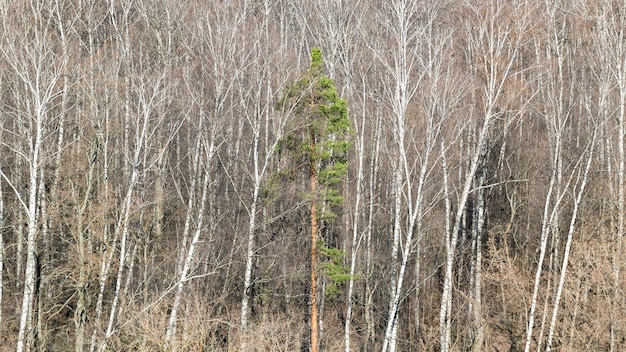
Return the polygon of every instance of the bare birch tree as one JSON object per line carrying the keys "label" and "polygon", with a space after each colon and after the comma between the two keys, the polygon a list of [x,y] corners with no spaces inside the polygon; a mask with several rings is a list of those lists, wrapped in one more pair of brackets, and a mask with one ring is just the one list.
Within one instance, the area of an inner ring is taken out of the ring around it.
{"label": "bare birch tree", "polygon": [[[18,84],[17,86],[24,90],[22,105],[15,107],[15,119],[26,126],[24,139],[27,143],[26,151],[22,156],[28,166],[28,199],[23,199],[17,189],[17,185],[10,185],[27,215],[26,257],[27,256],[17,344],[17,351],[29,350],[35,342],[33,332],[34,304],[38,293],[37,262],[37,241],[40,191],[47,155],[42,141],[49,135],[48,127],[53,118],[49,113],[55,102],[56,97],[60,94],[59,81],[67,61],[66,57],[49,44],[53,37],[48,24],[50,19],[43,15],[45,4],[34,3],[29,12],[27,12],[15,17],[10,23],[5,16],[3,27],[14,34],[5,38],[2,54]],[[3,173],[2,177],[8,182],[12,182]]]}
{"label": "bare birch tree", "polygon": [[243,289],[241,305],[241,314],[240,321],[242,333],[241,342],[241,350],[247,350],[250,342],[248,335],[250,315],[250,307],[255,281],[253,269],[257,254],[257,243],[256,239],[259,228],[259,212],[262,205],[262,189],[271,175],[275,170],[271,169],[276,155],[275,151],[284,134],[289,118],[278,114],[273,107],[274,103],[277,99],[278,90],[284,86],[283,75],[273,71],[271,64],[281,62],[282,46],[276,49],[275,32],[270,26],[271,7],[269,1],[265,1],[263,5],[262,21],[253,27],[257,34],[248,45],[250,65],[246,65],[237,84],[237,91],[244,116],[251,130],[251,165],[247,169],[246,173],[251,179],[251,197],[248,205],[244,205],[248,214],[248,221]]}
{"label": "bare birch tree", "polygon": [[[469,162],[467,168],[461,175],[458,198],[455,205],[456,212],[453,217],[452,232],[446,234],[446,250],[445,273],[439,319],[440,329],[440,345],[441,351],[449,351],[451,342],[452,298],[452,284],[454,263],[458,236],[470,193],[473,192],[472,185],[483,155],[483,146],[488,145],[490,130],[496,119],[501,118],[503,113],[498,108],[504,94],[506,83],[517,74],[514,64],[521,49],[523,35],[529,25],[530,19],[523,5],[512,4],[496,1],[469,7],[471,28],[468,34],[468,46],[473,49],[469,57],[479,64],[479,73],[484,76],[484,85],[479,88],[481,92],[481,106],[479,112],[475,142],[472,151],[468,153]],[[511,13],[515,14],[511,19],[504,18]],[[481,285],[478,281],[474,285]]]}
{"label": "bare birch tree", "polygon": [[[419,64],[421,44],[420,37],[426,29],[420,26],[416,17],[424,11],[415,1],[396,1],[385,5],[381,12],[382,25],[386,26],[390,37],[390,48],[381,47],[379,53],[374,48],[373,53],[380,61],[387,74],[394,82],[393,86],[384,89],[385,98],[391,108],[393,131],[397,153],[393,171],[394,187],[393,241],[391,252],[390,294],[385,335],[382,351],[395,351],[398,325],[397,321],[403,282],[406,268],[413,244],[413,233],[415,221],[421,214],[421,189],[425,180],[431,145],[426,145],[426,155],[422,157],[421,171],[417,187],[417,199],[413,195],[414,189],[411,174],[412,166],[407,156],[407,145],[405,141],[407,134],[407,112],[410,102],[415,94],[423,74],[416,73]],[[405,206],[402,201],[404,195],[407,200],[406,207],[409,217],[406,233],[403,238],[402,216]],[[400,243],[404,241],[404,250],[400,259]],[[389,57],[386,53],[387,49],[393,52]]]}
{"label": "bare birch tree", "polygon": [[[607,119],[606,125],[608,135],[606,139],[607,147],[607,167],[609,174],[612,203],[615,214],[613,226],[615,230],[614,239],[617,243],[613,248],[613,292],[610,322],[610,351],[618,351],[617,342],[623,334],[623,322],[619,313],[623,300],[621,279],[624,231],[626,226],[624,213],[626,205],[625,200],[625,182],[624,169],[626,161],[624,138],[626,131],[626,85],[625,34],[624,29],[626,8],[621,3],[614,6],[607,4],[589,5],[589,16],[597,23],[598,29],[594,43],[598,46],[592,52],[596,53],[597,69],[601,86],[600,90],[599,113]],[[616,126],[608,122],[613,110],[617,117]]]}
{"label": "bare birch tree", "polygon": [[138,77],[137,82],[133,82],[137,99],[137,112],[138,118],[135,123],[135,139],[132,151],[131,162],[132,170],[118,219],[114,236],[114,243],[118,242],[120,247],[119,252],[118,267],[115,288],[113,295],[108,323],[104,338],[98,350],[104,350],[108,339],[115,333],[115,318],[118,311],[118,305],[121,298],[121,291],[128,254],[130,224],[129,224],[133,198],[142,165],[143,154],[147,148],[150,138],[159,127],[159,121],[154,121],[152,115],[157,106],[164,101],[167,91],[167,85],[163,80],[163,75],[153,80]]}

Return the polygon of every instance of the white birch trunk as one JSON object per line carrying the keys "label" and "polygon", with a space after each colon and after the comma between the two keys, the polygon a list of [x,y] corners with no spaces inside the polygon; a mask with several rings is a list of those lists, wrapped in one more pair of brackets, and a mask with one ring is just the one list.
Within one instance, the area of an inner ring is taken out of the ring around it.
{"label": "white birch trunk", "polygon": [[[407,267],[413,247],[413,236],[417,230],[418,234],[421,229],[421,221],[423,204],[423,191],[427,177],[431,152],[434,145],[437,132],[434,128],[432,117],[428,122],[425,150],[423,155],[417,182],[415,200],[412,195],[411,168],[403,144],[402,133],[400,138],[402,145],[400,148],[401,162],[401,167],[404,175],[406,186],[404,195],[407,199],[407,203],[409,216],[400,266],[396,286],[393,290],[392,302],[391,303],[385,341],[389,340],[388,344],[390,352],[395,351],[395,347],[398,324],[398,315],[401,301],[403,282]],[[383,344],[383,351],[385,351],[386,341]]]}
{"label": "white birch trunk", "polygon": [[[394,203],[394,224],[391,263],[390,297],[388,306],[387,323],[382,349],[383,352],[389,351],[394,352],[396,348],[396,342],[399,306],[404,276],[406,267],[413,243],[412,239],[416,217],[420,210],[419,190],[418,199],[414,200],[412,194],[411,170],[408,164],[405,147],[406,121],[406,115],[409,103],[413,96],[419,80],[413,73],[417,58],[416,39],[420,30],[410,17],[418,10],[415,2],[396,1],[390,4],[392,27],[395,34],[395,40],[394,57],[389,61],[383,62],[393,78],[395,86],[393,91],[388,92],[393,112],[394,138],[398,152],[394,175],[395,198]],[[409,214],[409,222],[405,235],[402,234],[403,197],[406,197]],[[402,255],[400,264],[398,255],[403,237],[405,246]],[[422,167],[428,162],[425,158]],[[423,176],[420,175],[420,184]],[[398,272],[398,263],[400,267]]]}
{"label": "white birch trunk", "polygon": [[[618,216],[617,233],[617,246],[614,256],[614,287],[613,299],[617,306],[622,301],[620,277],[622,265],[623,241],[624,233],[626,225],[624,212],[626,211],[625,196],[625,178],[624,174],[625,170],[626,157],[624,147],[624,136],[626,133],[626,71],[626,58],[624,58],[624,19],[622,16],[619,25],[619,31],[617,34],[616,57],[618,61],[616,77],[619,91],[618,140],[618,168],[617,172],[618,196],[618,207],[617,212]],[[610,330],[610,351],[616,351],[617,347],[616,343],[618,331],[620,329],[622,320],[619,314],[612,314]],[[617,312],[616,307],[612,311]]]}
{"label": "white birch trunk", "polygon": [[344,330],[344,336],[345,352],[350,352],[350,343],[351,325],[354,301],[353,303],[354,278],[355,274],[358,249],[358,244],[360,243],[359,234],[359,223],[361,208],[361,203],[363,176],[363,166],[365,146],[364,144],[365,140],[366,114],[366,105],[364,100],[362,103],[362,118],[360,132],[357,125],[358,138],[357,143],[358,161],[354,208],[352,228],[352,238],[350,248],[350,278],[348,283],[347,300],[347,305]]}
{"label": "white birch trunk", "polygon": [[[199,158],[201,151],[201,139],[197,138],[194,150],[194,155],[192,163],[192,172],[189,189],[189,194],[187,202],[187,208],[180,249],[177,257],[176,272],[181,272],[184,264],[184,259],[186,256],[186,248],[192,220],[193,220],[193,209],[196,196],[196,187],[197,179],[200,174],[200,165]],[[200,113],[199,130],[201,130],[204,125],[204,113],[201,109]]]}
{"label": "white birch trunk", "polygon": [[493,120],[497,117],[495,112],[506,82],[513,76],[512,70],[520,45],[520,38],[515,31],[523,31],[527,22],[514,23],[517,28],[513,29],[508,22],[499,23],[499,17],[503,12],[502,4],[489,4],[488,13],[486,19],[480,18],[482,30],[475,32],[477,37],[471,37],[470,42],[477,55],[481,56],[485,66],[486,83],[484,89],[484,103],[483,122],[475,142],[477,146],[473,152],[468,151],[469,164],[464,175],[459,178],[463,184],[457,202],[457,206],[451,233],[446,232],[446,251],[445,274],[439,319],[440,329],[440,348],[442,352],[446,352],[450,350],[453,267],[459,231],[466,207],[468,199],[481,156],[481,148],[488,140],[488,136]]}
{"label": "white birch trunk", "polygon": [[452,244],[456,242],[456,232],[452,233],[452,238],[449,235],[452,228],[451,223],[452,219],[451,208],[451,201],[448,182],[449,174],[447,165],[445,148],[443,140],[441,142],[441,157],[442,163],[443,185],[445,209],[445,230],[444,239],[446,254],[446,260],[444,282],[439,318],[440,340],[440,347],[441,351],[447,351],[449,344],[449,329],[450,311],[448,306],[451,302],[447,298],[451,289],[451,281],[447,279],[452,276],[451,269],[453,264],[448,262],[453,255],[453,249]]}
{"label": "white birch trunk", "polygon": [[[249,214],[248,230],[247,235],[247,247],[244,274],[244,288],[242,296],[240,321],[242,334],[241,341],[241,350],[247,350],[247,339],[246,334],[248,327],[248,318],[249,310],[250,292],[252,285],[252,270],[256,250],[255,239],[255,231],[257,224],[257,215],[259,200],[259,195],[264,175],[269,165],[272,153],[266,150],[263,166],[260,165],[260,139],[263,126],[260,114],[261,94],[260,92],[255,95],[256,101],[252,103],[253,107],[252,117],[248,116],[248,121],[252,128],[253,132],[252,159],[253,157],[253,184],[251,204],[248,210]],[[267,144],[269,137],[267,131],[269,124],[269,110],[265,107],[265,128],[264,139]],[[268,84],[266,94],[268,102],[271,98],[270,88]],[[260,72],[257,72],[258,83],[262,86],[262,76]],[[241,92],[241,104],[244,105],[245,92]]]}
{"label": "white birch trunk", "polygon": [[401,190],[402,184],[402,172],[399,159],[395,167],[394,176],[394,220],[393,239],[391,257],[390,284],[390,300],[388,305],[387,324],[385,332],[385,337],[383,343],[382,352],[395,348],[395,341],[392,341],[397,309],[396,298],[396,292],[398,279],[397,272],[397,267],[401,233],[401,202],[402,194]]}
{"label": "white birch trunk", "polygon": [[[563,141],[562,129],[567,117],[564,112],[564,98],[563,67],[564,59],[561,46],[557,42],[554,49],[557,64],[557,78],[544,80],[540,78],[541,87],[546,87],[547,94],[552,94],[555,102],[554,111],[545,113],[554,120],[547,120],[547,125],[551,127],[552,146],[551,175],[544,205],[541,234],[540,251],[534,282],[527,327],[525,346],[524,352],[530,351],[534,325],[537,318],[537,304],[544,261],[550,235],[552,235],[551,245],[554,250],[550,252],[549,264],[555,263],[558,259],[555,253],[558,249],[555,243],[558,239],[559,233],[558,226],[562,200],[569,186],[563,186],[563,165],[562,161]],[[548,310],[548,301],[552,282],[549,277],[546,293],[544,313],[541,324],[538,342],[538,349],[542,343]],[[555,19],[554,7],[549,9],[550,22],[554,23]],[[548,60],[554,59],[551,51],[547,49],[546,54]],[[559,29],[554,25],[554,38],[558,37],[557,33]]]}
{"label": "white birch trunk", "polygon": [[[29,168],[28,193],[28,203],[21,202],[26,211],[28,219],[26,245],[26,264],[24,280],[24,288],[21,307],[17,346],[17,352],[27,350],[30,343],[30,332],[36,280],[36,244],[38,208],[38,195],[40,179],[43,179],[42,153],[43,153],[44,126],[49,105],[57,93],[56,86],[67,58],[54,56],[46,49],[47,31],[37,32],[31,46],[24,52],[15,47],[3,48],[2,52],[7,60],[9,65],[25,88],[31,100],[26,99],[25,103],[26,109],[22,112],[29,121],[27,135],[29,146],[27,163]],[[38,9],[33,8],[35,18],[39,16]],[[31,60],[27,61],[23,60],[23,55],[27,55]],[[21,200],[21,196],[13,186],[17,197]],[[38,31],[37,26],[38,22],[33,30]]]}
{"label": "white birch trunk", "polygon": [[[183,266],[180,273],[173,304],[171,310],[165,337],[165,344],[166,350],[175,350],[175,339],[177,326],[178,312],[182,297],[185,282],[188,280],[188,276],[193,262],[196,246],[200,240],[200,236],[202,232],[203,219],[207,201],[208,187],[210,179],[210,172],[206,169],[202,187],[202,194],[197,215],[195,232],[188,249]],[[212,141],[207,154],[206,166],[211,164],[215,151],[215,146]]]}
{"label": "white birch trunk", "polygon": [[373,130],[374,149],[370,156],[369,184],[368,191],[368,195],[369,201],[366,234],[365,272],[366,273],[365,286],[365,309],[364,316],[366,324],[365,348],[368,348],[370,341],[375,339],[374,318],[372,308],[376,285],[372,283],[373,266],[372,259],[372,231],[373,223],[376,194],[375,192],[378,178],[380,149],[381,131],[382,120],[380,112],[380,107],[376,111],[376,118],[374,132]]}
{"label": "white birch trunk", "polygon": [[161,77],[154,81],[151,86],[147,89],[147,82],[140,82],[138,86],[138,99],[141,107],[139,120],[136,122],[137,128],[133,157],[131,161],[132,167],[129,183],[120,212],[110,256],[107,262],[103,264],[106,270],[101,280],[101,284],[106,281],[108,270],[112,262],[112,257],[118,238],[120,246],[116,282],[107,327],[104,338],[99,347],[100,352],[106,350],[107,346],[107,340],[113,335],[117,311],[122,291],[123,275],[126,264],[129,232],[129,221],[133,196],[139,178],[140,166],[142,159],[142,154],[146,148],[147,139],[149,135],[148,127],[151,119],[151,114],[155,106],[159,104],[161,100],[160,94],[162,94]]}
{"label": "white birch trunk", "polygon": [[[108,253],[102,253],[102,258],[100,262],[98,286],[98,293],[96,302],[95,315],[93,322],[93,330],[90,342],[89,352],[94,352],[97,344],[97,337],[100,327],[100,322],[102,317],[104,294],[107,279],[110,265],[111,265],[114,251],[109,249]],[[104,118],[104,135],[99,139],[103,140],[103,155],[102,159],[103,163],[102,179],[103,185],[103,198],[105,203],[109,203],[109,181],[108,177],[109,173],[109,142],[110,128],[109,113],[107,109]],[[109,234],[108,225],[102,226],[103,238],[103,243],[108,243],[109,239]],[[109,93],[105,87],[105,96]]]}
{"label": "white birch trunk", "polygon": [[[99,286],[93,330],[89,352],[94,352],[98,344],[98,335],[102,329],[100,325],[103,314],[105,289],[116,248],[119,240],[122,216],[119,217],[110,245],[103,250],[99,273]],[[128,4],[121,1],[123,11],[118,15],[114,2],[109,3],[108,20],[115,32],[116,46],[114,51],[121,53],[117,66],[117,75],[124,65],[129,69],[129,41],[127,28],[129,11]],[[124,116],[123,126],[123,151],[129,151],[130,89],[130,79],[127,73],[122,80],[114,80],[113,94],[118,94],[121,88],[123,91],[122,112]],[[104,164],[105,200],[109,201],[109,189],[108,185],[109,165],[108,157],[110,118],[108,108],[105,113],[107,130],[104,148]],[[123,158],[123,177],[129,177],[129,158]],[[103,226],[103,243],[108,244],[110,239],[109,226]],[[125,212],[126,199],[124,201],[120,214]],[[105,348],[106,340],[104,340],[99,348]],[[110,92],[105,86],[105,93]]]}
{"label": "white birch trunk", "polygon": [[483,143],[481,154],[482,160],[476,174],[477,184],[475,214],[473,230],[475,257],[473,269],[474,271],[472,278],[473,282],[473,301],[471,305],[473,316],[475,333],[472,350],[475,352],[481,351],[484,343],[484,320],[482,314],[482,234],[484,225],[485,213],[485,208],[484,189],[487,173],[487,160],[490,146]]}
{"label": "white birch trunk", "polygon": [[[106,351],[107,341],[114,333],[114,326],[118,303],[120,299],[120,295],[124,269],[126,261],[127,252],[126,251],[128,235],[129,235],[128,224],[130,214],[131,202],[138,176],[138,171],[136,167],[134,167],[132,172],[130,181],[124,201],[120,218],[118,222],[117,232],[121,232],[119,257],[118,264],[118,269],[115,289],[112,302],[106,331],[102,342],[99,348],[99,351]],[[107,269],[111,266],[114,250],[111,249],[109,260],[107,262]],[[104,277],[104,281],[106,282],[106,277]],[[115,248],[115,242],[113,246]]]}
{"label": "white birch trunk", "polygon": [[537,269],[535,275],[533,290],[528,318],[525,347],[524,351],[529,352],[530,350],[535,319],[536,315],[537,303],[539,288],[547,246],[549,236],[552,214],[558,207],[558,203],[552,206],[552,212],[550,206],[553,201],[552,193],[554,192],[557,170],[557,158],[560,158],[561,141],[559,136],[557,136],[551,167],[552,172],[545,200],[543,218],[542,223],[540,248],[539,258],[537,264]]}
{"label": "white birch trunk", "polygon": [[594,156],[595,136],[595,132],[588,151],[587,161],[581,183],[580,182],[578,193],[574,202],[568,232],[562,263],[558,286],[554,301],[552,313],[546,345],[546,352],[550,352],[552,347],[552,342],[558,314],[559,307],[563,289],[567,268],[569,261],[569,256],[571,248],[573,236],[575,231],[575,224],[577,219],[578,209],[584,193],[588,178],[590,168]]}
{"label": "white birch trunk", "polygon": [[[240,321],[243,335],[242,338],[242,343],[246,340],[245,333],[248,326],[248,312],[250,295],[250,291],[252,284],[252,268],[254,259],[255,247],[254,241],[256,222],[256,215],[258,203],[258,199],[260,184],[260,180],[256,179],[254,183],[253,198],[250,208],[250,216],[248,230],[246,261],[244,276],[244,291],[242,296],[241,313]],[[242,350],[245,350],[246,344],[242,345]]]}
{"label": "white birch trunk", "polygon": [[254,255],[256,250],[255,245],[255,235],[256,221],[259,193],[261,185],[261,178],[264,176],[260,173],[259,166],[259,125],[257,125],[254,132],[253,153],[254,174],[252,198],[252,202],[249,211],[249,218],[247,244],[246,261],[244,276],[244,291],[242,295],[241,312],[240,322],[242,331],[241,344],[242,351],[247,350],[247,338],[246,334],[248,326],[248,313],[250,296],[250,292],[252,284],[252,268],[254,260]]}
{"label": "white birch trunk", "polygon": [[[250,107],[245,109],[246,119],[252,130],[252,197],[250,206],[247,210],[249,217],[247,235],[243,293],[242,293],[240,321],[242,334],[240,347],[242,351],[248,350],[248,340],[247,333],[249,326],[250,302],[253,283],[253,269],[257,248],[255,231],[258,225],[258,213],[261,202],[260,195],[264,180],[270,168],[276,147],[281,139],[288,118],[272,115],[270,107],[276,93],[272,87],[271,78],[276,74],[263,62],[273,60],[280,52],[275,52],[269,37],[269,27],[271,19],[271,10],[269,1],[265,0],[263,4],[263,13],[262,32],[250,49],[260,58],[254,60],[250,66],[250,75],[255,85],[263,88],[251,94],[242,89],[238,90],[241,106]],[[234,241],[232,251],[236,248]]]}
{"label": "white birch trunk", "polygon": [[[23,262],[24,258],[24,233],[25,213],[27,213],[27,208],[24,208],[24,211],[20,210],[17,215],[18,221],[16,232],[16,240],[17,244],[16,255],[16,267],[15,278],[16,288],[19,289],[22,287]],[[22,158],[18,157],[16,164],[16,174],[14,183],[19,185],[24,183],[23,174],[23,163]],[[16,155],[23,152],[21,145],[21,143],[18,143]]]}
{"label": "white birch trunk", "polygon": [[37,211],[37,203],[38,181],[39,172],[44,172],[39,168],[41,148],[43,133],[43,122],[45,110],[38,109],[34,125],[35,130],[31,140],[32,146],[29,163],[30,164],[29,173],[28,223],[27,244],[26,252],[27,258],[26,262],[25,275],[24,290],[21,308],[18,338],[16,350],[19,352],[24,351],[29,343],[27,335],[31,333],[28,330],[32,322],[30,321],[34,296],[36,273],[36,261],[35,257],[36,253]]}
{"label": "white birch trunk", "polygon": [[[525,347],[525,352],[530,352],[534,323],[536,318],[537,304],[541,275],[543,271],[543,264],[547,250],[548,240],[554,228],[555,219],[561,210],[561,204],[564,198],[569,192],[569,186],[576,172],[572,172],[569,178],[562,187],[557,185],[560,181],[558,176],[561,171],[559,170],[562,166],[558,159],[562,158],[562,137],[560,131],[556,129],[552,162],[551,166],[552,172],[546,196],[542,223],[540,251],[537,267],[528,317]],[[544,312],[544,319],[542,319],[542,326],[540,335],[538,341],[542,342],[547,313],[548,298],[546,297]],[[545,293],[550,294],[550,281]],[[552,252],[550,261],[557,260]]]}
{"label": "white birch trunk", "polygon": [[[477,147],[473,154],[468,170],[465,176],[462,190],[458,201],[456,214],[454,218],[454,224],[452,228],[452,233],[446,233],[446,254],[445,273],[440,314],[440,326],[444,329],[440,332],[441,336],[441,351],[445,352],[449,351],[451,322],[450,318],[451,314],[452,288],[452,278],[455,254],[459,231],[466,207],[468,199],[481,156],[481,148]],[[486,113],[477,141],[477,145],[481,146],[487,143],[487,136],[492,123],[493,115],[489,109]]]}

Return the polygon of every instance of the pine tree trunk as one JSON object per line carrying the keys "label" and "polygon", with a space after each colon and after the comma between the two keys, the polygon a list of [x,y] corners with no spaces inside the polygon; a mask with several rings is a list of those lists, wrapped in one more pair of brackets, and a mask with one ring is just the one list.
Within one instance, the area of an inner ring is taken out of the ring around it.
{"label": "pine tree trunk", "polygon": [[0,176],[0,327],[2,327],[2,321],[3,299],[4,278],[3,274],[5,255],[4,231],[5,225],[4,220],[4,196],[2,190],[2,186],[3,180]]}
{"label": "pine tree trunk", "polygon": [[[316,293],[317,295],[317,277],[316,273],[317,261],[317,234],[318,230],[317,225],[317,198],[317,171],[314,158],[311,157],[309,168],[310,181],[311,197],[312,197],[310,210],[311,228],[311,250],[310,254],[311,258],[311,272],[310,295],[310,310],[311,314],[310,321],[310,328],[311,332],[310,341],[310,352],[318,352],[318,311]],[[311,130],[310,141],[311,152],[315,150],[315,134]]]}

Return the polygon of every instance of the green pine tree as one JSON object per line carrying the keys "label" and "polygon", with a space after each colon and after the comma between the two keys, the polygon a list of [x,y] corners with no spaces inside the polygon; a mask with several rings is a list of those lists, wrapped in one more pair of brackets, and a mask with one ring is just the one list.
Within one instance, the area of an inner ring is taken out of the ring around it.
{"label": "green pine tree", "polygon": [[[324,74],[322,53],[320,49],[314,48],[311,55],[311,65],[305,74],[292,85],[288,87],[284,96],[278,103],[276,107],[293,111],[297,117],[297,127],[293,133],[286,137],[279,147],[278,153],[287,153],[296,158],[296,163],[306,165],[310,182],[311,254],[311,285],[310,289],[311,329],[311,351],[317,351],[317,335],[318,337],[316,288],[318,263],[317,254],[318,249],[322,252],[324,259],[343,258],[342,250],[325,248],[322,242],[317,240],[319,221],[332,222],[337,215],[336,211],[342,205],[341,184],[347,170],[347,154],[349,147],[349,137],[351,130],[346,101],[338,96],[334,82]],[[331,278],[331,293],[338,296],[337,279],[343,277],[339,274],[344,264],[329,260],[321,266],[322,271]],[[323,204],[323,212],[318,211],[319,204]]]}
{"label": "green pine tree", "polygon": [[326,205],[330,205],[329,211],[321,215],[320,219],[325,220],[337,216],[332,210],[337,206],[341,206],[343,199],[341,195],[340,186],[347,169],[347,154],[349,147],[349,136],[351,132],[351,128],[346,101],[338,96],[333,80],[324,75],[322,53],[320,49],[314,48],[311,55],[311,64],[309,70],[297,81],[292,85],[288,87],[286,93],[278,104],[279,108],[292,109],[298,117],[297,122],[299,127],[282,141],[279,152],[283,153],[290,152],[297,159],[303,159],[317,174],[320,187],[318,201],[323,201]]}

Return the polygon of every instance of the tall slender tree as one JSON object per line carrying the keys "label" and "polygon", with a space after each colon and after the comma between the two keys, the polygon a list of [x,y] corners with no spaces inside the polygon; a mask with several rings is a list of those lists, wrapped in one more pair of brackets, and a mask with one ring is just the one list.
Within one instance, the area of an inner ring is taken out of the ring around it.
{"label": "tall slender tree", "polygon": [[[47,43],[57,39],[47,25],[47,9],[41,4],[33,4],[29,11],[23,13],[10,21],[5,17],[2,26],[13,34],[4,38],[1,53],[9,68],[8,70],[16,83],[14,95],[20,103],[15,106],[13,116],[16,122],[23,123],[26,128],[22,129],[20,137],[26,147],[24,152],[20,154],[28,166],[27,198],[23,198],[18,190],[20,185],[10,184],[23,210],[27,214],[26,263],[17,345],[16,351],[28,350],[36,342],[33,325],[34,310],[39,291],[39,270],[37,254],[37,239],[39,232],[38,221],[42,219],[40,201],[47,160],[50,156],[46,151],[44,140],[50,137],[50,125],[53,118],[50,111],[60,93],[59,82],[67,61],[65,56]],[[1,176],[11,183],[3,172]]]}
{"label": "tall slender tree", "polygon": [[[322,52],[318,47],[312,50],[310,68],[301,78],[288,88],[283,98],[279,101],[278,106],[294,113],[298,119],[298,124],[291,135],[287,137],[283,146],[308,170],[310,200],[311,242],[310,263],[311,267],[310,296],[310,349],[314,352],[318,350],[318,310],[317,295],[318,247],[324,243],[318,240],[319,222],[331,220],[335,215],[334,210],[343,202],[340,186],[347,168],[347,154],[349,146],[350,121],[349,121],[346,101],[338,95],[333,81],[324,74]],[[323,204],[321,211],[317,208]]]}

